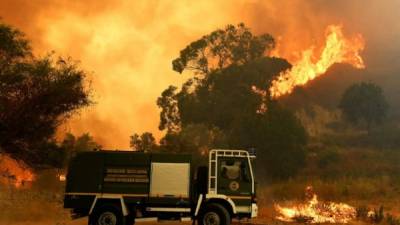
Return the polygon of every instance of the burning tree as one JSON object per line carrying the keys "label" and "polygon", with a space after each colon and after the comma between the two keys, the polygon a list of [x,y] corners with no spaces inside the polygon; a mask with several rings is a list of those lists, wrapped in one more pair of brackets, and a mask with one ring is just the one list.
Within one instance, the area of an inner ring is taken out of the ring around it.
{"label": "burning tree", "polygon": [[[29,42],[21,32],[5,24],[0,24],[0,149],[14,158],[23,161],[30,166],[34,167],[40,164],[47,164],[56,165],[62,162],[62,152],[53,140],[53,136],[59,124],[69,117],[79,109],[90,104],[89,95],[89,90],[85,85],[86,72],[78,68],[77,64],[70,59],[64,59],[54,60],[51,55],[42,58],[34,57]],[[60,159],[58,163],[53,159]]]}
{"label": "burning tree", "polygon": [[342,26],[334,25],[327,26],[326,35],[326,41],[322,51],[317,61],[312,60],[316,57],[314,54],[314,46],[302,52],[302,56],[298,61],[294,62],[294,66],[289,70],[283,72],[272,82],[272,86],[270,88],[271,97],[277,98],[283,95],[292,93],[292,92],[296,86],[302,86],[306,84],[310,81],[324,74],[334,63],[347,63],[358,69],[362,69],[365,68],[364,62],[360,54],[365,45],[363,37],[359,34],[356,35],[350,38],[345,37],[342,31]]}
{"label": "burning tree", "polygon": [[[189,44],[172,63],[174,70],[180,73],[187,71],[193,72],[193,77],[183,84],[182,89],[178,92],[176,87],[170,87],[163,92],[157,103],[162,110],[160,116],[160,129],[168,129],[167,133],[161,144],[170,149],[171,143],[177,146],[171,149],[182,149],[181,146],[188,146],[184,149],[193,149],[193,145],[202,147],[196,150],[202,154],[206,152],[206,148],[228,147],[245,149],[255,147],[260,151],[258,157],[266,162],[264,168],[272,177],[290,177],[303,165],[305,158],[304,147],[307,141],[305,130],[291,111],[282,107],[278,102],[269,97],[269,90],[265,91],[267,95],[261,96],[254,92],[254,88],[261,88],[269,85],[280,73],[292,67],[285,59],[268,56],[275,45],[275,41],[270,34],[254,35],[243,23],[236,26],[229,25],[224,29],[219,29]],[[262,111],[258,110],[263,103],[268,110]],[[201,127],[202,132],[189,131]],[[208,146],[190,143],[205,142]],[[190,135],[190,139],[185,139],[185,134],[198,134]],[[203,140],[206,135],[207,140]]]}

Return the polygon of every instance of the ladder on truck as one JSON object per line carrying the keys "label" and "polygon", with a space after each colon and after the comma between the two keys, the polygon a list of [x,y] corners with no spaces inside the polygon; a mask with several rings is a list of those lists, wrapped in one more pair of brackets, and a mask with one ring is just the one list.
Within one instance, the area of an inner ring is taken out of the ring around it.
{"label": "ladder on truck", "polygon": [[211,194],[217,194],[217,187],[218,179],[217,181],[218,167],[217,163],[218,161],[218,157],[242,157],[249,158],[254,156],[250,156],[249,152],[244,150],[236,150],[214,149],[209,152],[209,169],[208,173],[209,177],[208,184],[208,193]]}

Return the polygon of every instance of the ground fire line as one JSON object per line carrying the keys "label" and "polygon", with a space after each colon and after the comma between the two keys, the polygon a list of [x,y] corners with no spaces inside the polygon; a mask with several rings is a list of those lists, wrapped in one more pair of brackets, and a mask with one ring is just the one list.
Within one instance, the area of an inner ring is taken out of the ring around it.
{"label": "ground fire line", "polygon": [[[317,196],[315,193],[309,194],[312,197],[305,203],[296,204],[289,207],[284,207],[278,204],[275,204],[275,209],[278,214],[276,217],[276,219],[287,222],[319,223],[347,223],[356,218],[356,208],[352,206],[345,203],[325,202],[319,201]],[[306,192],[313,189],[311,187],[307,187]]]}

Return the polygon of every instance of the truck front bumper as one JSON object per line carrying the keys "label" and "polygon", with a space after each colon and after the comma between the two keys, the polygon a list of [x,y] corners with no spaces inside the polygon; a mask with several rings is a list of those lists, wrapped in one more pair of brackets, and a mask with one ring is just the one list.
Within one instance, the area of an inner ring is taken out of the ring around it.
{"label": "truck front bumper", "polygon": [[251,218],[253,218],[257,217],[258,213],[258,207],[256,203],[252,203],[251,208]]}

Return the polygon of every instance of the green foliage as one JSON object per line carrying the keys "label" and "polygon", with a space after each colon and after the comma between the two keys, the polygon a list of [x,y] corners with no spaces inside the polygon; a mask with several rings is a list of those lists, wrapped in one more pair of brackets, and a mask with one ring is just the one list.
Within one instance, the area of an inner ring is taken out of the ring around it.
{"label": "green foliage", "polygon": [[230,145],[233,147],[247,149],[253,147],[258,150],[257,159],[259,167],[258,170],[265,170],[267,176],[277,178],[287,178],[295,175],[300,168],[304,166],[306,154],[305,145],[307,142],[307,136],[306,131],[291,111],[283,108],[278,103],[272,103],[268,105],[268,111],[264,114],[249,114],[235,120],[235,124],[230,132]]}
{"label": "green foliage", "polygon": [[363,205],[356,208],[356,218],[360,220],[366,220],[368,217],[369,208],[367,206]]}
{"label": "green foliage", "polygon": [[191,43],[184,49],[180,53],[180,57],[172,61],[173,69],[181,74],[185,70],[192,70],[203,75],[213,71],[214,70],[219,70],[233,64],[245,64],[259,58],[263,57],[265,53],[271,50],[275,47],[275,42],[272,36],[268,34],[264,34],[259,36],[254,36],[246,26],[242,22],[236,26],[232,25],[228,25],[224,30],[219,29]]}
{"label": "green foliage", "polygon": [[45,154],[41,154],[47,150],[42,148],[46,143],[50,143],[57,126],[79,109],[90,104],[89,91],[84,84],[86,73],[80,69],[76,63],[69,59],[61,59],[55,60],[50,56],[42,58],[35,58],[32,54],[28,41],[21,32],[4,24],[0,24],[0,145],[4,151],[16,158],[24,161],[30,165],[45,163]]}
{"label": "green foliage", "polygon": [[62,141],[61,146],[73,152],[77,152],[90,151],[97,150],[101,149],[101,145],[97,144],[89,133],[85,133],[78,137],[76,137],[71,133],[67,133],[65,136],[64,140]]}
{"label": "green foliage", "polygon": [[342,111],[344,118],[348,121],[353,124],[357,124],[361,122],[365,122],[369,131],[372,124],[380,124],[385,117],[388,109],[388,104],[383,94],[383,90],[375,84],[362,82],[362,83],[352,85],[345,91],[340,102],[339,107]]}
{"label": "green foliage", "polygon": [[[243,65],[234,65],[222,70],[210,73],[207,78],[202,79],[200,83],[194,89],[190,89],[184,86],[181,91],[177,95],[180,118],[182,125],[193,123],[203,123],[216,126],[224,130],[231,128],[235,120],[242,115],[247,114],[255,115],[263,102],[263,98],[252,90],[253,86],[262,89],[266,89],[278,73],[290,67],[290,65],[286,60],[275,58],[262,58]],[[269,95],[268,90],[265,94]]]}
{"label": "green foliage", "polygon": [[181,129],[181,131],[175,133],[169,132],[161,139],[160,144],[164,151],[179,153],[193,153],[198,156],[199,155],[208,155],[208,151],[213,147],[225,148],[226,136],[219,128],[215,127],[208,127],[203,124],[189,124]]}
{"label": "green foliage", "polygon": [[[371,203],[371,200],[386,198],[395,200],[398,196],[398,192],[399,184],[394,185],[392,182],[399,178],[395,177],[390,179],[386,178],[384,179],[380,177],[364,177],[360,178],[344,177],[337,177],[334,179],[325,179],[323,175],[320,177],[313,177],[299,176],[293,179],[282,181],[277,181],[264,183],[270,193],[268,194],[268,198],[279,201],[280,200],[287,200],[302,199],[305,187],[312,186],[315,193],[318,195],[319,199],[327,201],[361,201]],[[261,194],[260,190],[257,194]]]}
{"label": "green foliage", "polygon": [[167,89],[162,92],[161,96],[157,100],[157,104],[162,110],[160,113],[160,122],[159,129],[162,130],[167,129],[169,133],[170,132],[175,132],[179,129],[180,125],[180,119],[178,106],[178,102],[176,92],[177,87],[173,86],[169,86]]}
{"label": "green foliage", "polygon": [[64,168],[66,164],[66,160],[68,157],[68,149],[66,149],[59,145],[55,140],[51,140],[51,141],[44,142],[37,148],[41,150],[40,154],[41,156],[41,160],[39,163],[42,165],[47,165],[56,168]]}
{"label": "green foliage", "polygon": [[70,133],[67,133],[64,138],[65,139],[61,142],[60,146],[66,153],[67,154],[65,160],[67,162],[78,153],[81,152],[88,151],[92,151],[101,149],[101,145],[95,142],[93,138],[89,133],[85,133],[80,136],[77,137]]}
{"label": "green foliage", "polygon": [[378,210],[376,209],[374,209],[374,212],[371,218],[372,222],[377,223],[379,223],[383,221],[384,217],[384,210],[383,206],[380,206]]}
{"label": "green foliage", "polygon": [[158,148],[157,144],[154,137],[153,137],[152,133],[148,132],[145,132],[140,135],[135,133],[131,136],[130,137],[130,146],[133,150],[143,152],[153,152],[157,150]]}
{"label": "green foliage", "polygon": [[226,134],[218,128],[213,126],[209,127],[203,124],[188,124],[179,131],[181,132],[168,132],[160,141],[160,147],[161,151],[172,153],[191,153],[195,165],[206,165],[206,161],[209,151],[213,148],[228,148]]}
{"label": "green foliage", "polygon": [[395,216],[390,213],[384,213],[384,207],[380,205],[379,209],[373,208],[375,209],[370,209],[367,205],[362,205],[356,208],[356,218],[359,220],[366,221],[371,223],[380,224],[395,225],[399,225],[400,223],[400,218],[399,218]]}
{"label": "green foliage", "polygon": [[371,129],[370,134],[368,137],[362,137],[364,146],[368,146],[385,149],[399,149],[400,145],[400,128],[394,121],[378,127]]}
{"label": "green foliage", "polygon": [[31,48],[28,40],[25,38],[23,33],[7,25],[0,23],[0,56],[1,68],[3,68],[7,62],[14,62],[20,59],[24,59],[28,56],[31,56]]}
{"label": "green foliage", "polygon": [[391,214],[387,213],[386,216],[386,220],[385,222],[389,225],[400,225],[400,218],[397,218]]}
{"label": "green foliage", "polygon": [[387,150],[393,150],[397,151],[400,147],[400,128],[395,120],[387,121],[383,125],[375,126],[370,128],[369,132],[362,131],[357,128],[349,127],[340,127],[342,128],[337,130],[327,133],[317,136],[324,146],[333,146],[345,148],[352,147],[362,148],[366,149]]}
{"label": "green foliage", "polygon": [[[380,206],[379,209],[374,208],[373,210],[369,209],[367,206],[363,205],[356,208],[356,215],[357,219],[371,222],[377,224],[379,224],[385,219],[384,210],[383,206]],[[391,221],[394,221],[392,216],[390,214],[390,220],[388,216],[387,218]]]}
{"label": "green foliage", "polygon": [[322,169],[323,168],[325,168],[331,164],[334,164],[339,162],[340,160],[340,155],[336,149],[329,149],[325,151],[323,151],[321,152],[318,159],[318,167]]}

